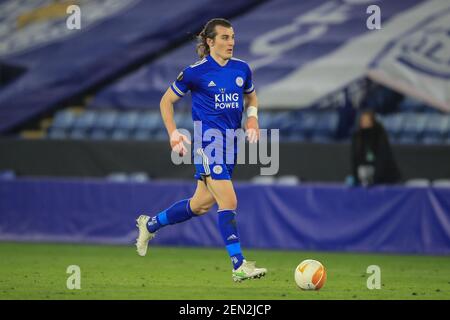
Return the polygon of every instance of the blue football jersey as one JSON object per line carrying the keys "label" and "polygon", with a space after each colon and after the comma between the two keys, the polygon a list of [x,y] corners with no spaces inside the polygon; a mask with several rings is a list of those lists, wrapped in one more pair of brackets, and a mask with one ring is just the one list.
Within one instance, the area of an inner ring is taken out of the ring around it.
{"label": "blue football jersey", "polygon": [[237,129],[241,127],[242,116],[244,108],[244,94],[249,94],[255,90],[252,80],[252,76],[250,68],[246,62],[232,57],[225,66],[221,66],[209,55],[202,60],[184,69],[170,87],[176,95],[183,97],[190,89],[192,98],[192,117],[194,121],[201,121],[202,127],[202,134],[210,128],[220,130],[224,135],[227,129]]}

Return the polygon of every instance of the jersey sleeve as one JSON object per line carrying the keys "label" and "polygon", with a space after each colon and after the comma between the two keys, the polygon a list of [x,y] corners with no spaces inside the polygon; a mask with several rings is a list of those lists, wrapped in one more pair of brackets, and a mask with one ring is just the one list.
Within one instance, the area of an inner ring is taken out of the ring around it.
{"label": "jersey sleeve", "polygon": [[247,64],[246,66],[246,74],[247,72],[246,79],[244,85],[244,92],[245,94],[249,94],[253,92],[255,90],[252,78],[252,72],[249,66]]}
{"label": "jersey sleeve", "polygon": [[190,90],[191,86],[191,74],[189,68],[187,68],[180,72],[180,73],[175,81],[171,84],[171,88],[174,93],[180,97],[182,97]]}

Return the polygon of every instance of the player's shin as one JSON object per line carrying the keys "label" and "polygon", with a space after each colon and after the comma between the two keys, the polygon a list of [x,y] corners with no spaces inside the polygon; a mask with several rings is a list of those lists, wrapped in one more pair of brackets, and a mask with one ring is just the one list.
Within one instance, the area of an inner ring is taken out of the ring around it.
{"label": "player's shin", "polygon": [[147,228],[150,233],[153,233],[165,226],[180,223],[190,219],[196,216],[192,210],[190,206],[190,199],[186,199],[178,202],[174,204],[170,207],[150,219],[147,224]]}
{"label": "player's shin", "polygon": [[227,250],[233,264],[234,269],[237,269],[242,263],[244,259],[241,250],[238,231],[236,221],[235,219],[236,213],[234,210],[218,210],[218,225],[223,239]]}

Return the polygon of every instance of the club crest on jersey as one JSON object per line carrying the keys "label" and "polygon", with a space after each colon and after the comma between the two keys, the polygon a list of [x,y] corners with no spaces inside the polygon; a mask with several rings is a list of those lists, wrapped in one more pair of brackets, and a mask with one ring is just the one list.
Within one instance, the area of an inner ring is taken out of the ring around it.
{"label": "club crest on jersey", "polygon": [[235,81],[236,81],[237,86],[242,87],[244,82],[243,78],[241,77],[237,77]]}
{"label": "club crest on jersey", "polygon": [[222,167],[219,165],[215,165],[213,168],[213,172],[216,174],[221,174],[222,172]]}

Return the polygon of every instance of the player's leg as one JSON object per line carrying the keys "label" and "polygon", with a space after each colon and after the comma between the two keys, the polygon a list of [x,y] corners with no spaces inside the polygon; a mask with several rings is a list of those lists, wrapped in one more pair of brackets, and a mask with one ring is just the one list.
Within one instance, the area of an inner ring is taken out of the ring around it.
{"label": "player's leg", "polygon": [[194,194],[190,200],[190,207],[194,214],[198,215],[202,215],[208,212],[214,204],[217,204],[215,199],[208,189],[204,181],[198,181],[196,190]]}
{"label": "player's leg", "polygon": [[215,200],[217,202],[219,210],[229,209],[230,210],[236,210],[237,206],[237,198],[235,192],[234,187],[231,180],[221,179],[214,179],[210,176],[205,178],[206,184],[208,190]]}
{"label": "player's leg", "polygon": [[172,206],[152,217],[145,215],[141,215],[137,220],[137,226],[139,229],[139,235],[136,242],[137,251],[140,256],[145,256],[148,246],[148,241],[152,239],[157,231],[165,226],[180,223],[188,220],[194,217],[204,214],[215,204],[215,200],[204,184],[204,182],[198,181],[197,188],[192,198],[179,201],[172,205]]}
{"label": "player's leg", "polygon": [[256,268],[255,263],[253,262],[246,261],[241,251],[240,240],[237,226],[236,217],[237,199],[233,185],[230,179],[214,179],[211,177],[206,177],[205,180],[209,190],[214,197],[218,205],[218,225],[227,250],[233,264],[233,280],[238,281],[263,276],[268,271],[264,268]]}
{"label": "player's leg", "polygon": [[151,218],[147,225],[149,232],[154,233],[165,226],[183,222],[197,216],[204,214],[215,204],[215,200],[205,185],[203,181],[198,181],[196,190],[192,198],[179,201],[167,209],[159,213],[155,216]]}
{"label": "player's leg", "polygon": [[206,184],[209,190],[214,197],[218,205],[218,226],[230,257],[233,264],[233,268],[236,269],[240,267],[244,259],[241,249],[235,216],[236,216],[237,200],[235,192],[231,180],[216,180],[209,176],[205,178]]}

